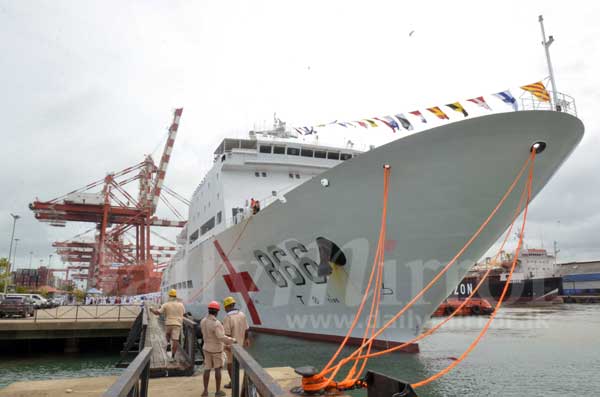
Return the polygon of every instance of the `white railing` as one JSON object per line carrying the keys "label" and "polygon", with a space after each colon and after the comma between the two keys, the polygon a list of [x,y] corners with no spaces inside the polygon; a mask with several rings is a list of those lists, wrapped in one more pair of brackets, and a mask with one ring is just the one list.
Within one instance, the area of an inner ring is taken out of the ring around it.
{"label": "white railing", "polygon": [[[558,92],[548,91],[551,99],[549,102],[541,101],[532,95],[530,94],[523,94],[520,98],[519,110],[543,110],[558,111],[568,113],[577,117],[577,111],[574,98],[566,94]],[[556,104],[554,102],[556,98]]]}

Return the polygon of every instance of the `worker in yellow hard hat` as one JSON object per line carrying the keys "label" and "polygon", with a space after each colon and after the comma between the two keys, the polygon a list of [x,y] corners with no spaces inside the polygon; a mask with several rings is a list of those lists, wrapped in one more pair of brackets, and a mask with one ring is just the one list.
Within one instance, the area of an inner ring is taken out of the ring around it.
{"label": "worker in yellow hard hat", "polygon": [[177,293],[175,289],[172,289],[168,291],[169,300],[161,306],[159,310],[150,307],[150,311],[156,315],[165,314],[165,325],[167,344],[167,352],[172,349],[171,361],[175,361],[175,356],[179,347],[179,343],[185,310],[184,305],[177,298]]}
{"label": "worker in yellow hard hat", "polygon": [[[236,303],[235,299],[230,296],[224,299],[223,304],[227,313],[223,323],[225,335],[232,337],[236,340],[237,344],[246,347],[250,346],[248,337],[249,327],[245,314],[235,307]],[[225,346],[225,350],[227,363],[227,369],[231,380],[232,370],[233,357],[231,349],[229,346]],[[224,385],[225,388],[231,388],[231,383]]]}

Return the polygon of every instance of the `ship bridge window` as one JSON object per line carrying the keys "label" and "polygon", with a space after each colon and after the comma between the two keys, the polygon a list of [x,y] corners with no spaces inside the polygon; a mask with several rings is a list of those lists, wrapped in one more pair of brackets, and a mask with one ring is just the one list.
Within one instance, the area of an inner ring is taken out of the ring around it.
{"label": "ship bridge window", "polygon": [[262,177],[267,177],[267,173],[265,172],[263,172],[261,173]]}
{"label": "ship bridge window", "polygon": [[207,233],[209,231],[214,228],[215,224],[215,217],[213,217],[211,218],[201,226],[200,231],[201,235],[203,235]]}
{"label": "ship bridge window", "polygon": [[259,172],[255,172],[255,177],[260,177],[260,173]]}
{"label": "ship bridge window", "polygon": [[290,155],[298,156],[300,153],[300,149],[291,147],[288,147],[287,150],[287,154]]}
{"label": "ship bridge window", "polygon": [[301,149],[301,156],[308,157],[313,157],[313,150],[309,149],[303,149],[305,148]]}
{"label": "ship bridge window", "polygon": [[289,178],[293,179],[294,178],[294,174],[293,173],[289,173]]}
{"label": "ship bridge window", "polygon": [[316,158],[326,158],[326,152],[324,151],[315,151],[314,156]]}
{"label": "ship bridge window", "polygon": [[238,146],[242,149],[257,149],[257,142],[254,140],[240,140],[240,146]]}
{"label": "ship bridge window", "polygon": [[192,280],[188,280],[187,283],[187,288],[191,288],[189,289],[193,288],[193,285]]}
{"label": "ship bridge window", "polygon": [[271,153],[272,150],[270,145],[261,145],[260,148],[260,153]]}
{"label": "ship bridge window", "polygon": [[222,213],[220,210],[217,214],[217,224],[220,224],[222,221]]}
{"label": "ship bridge window", "polygon": [[347,160],[351,158],[352,158],[352,154],[346,153],[341,153],[341,160]]}
{"label": "ship bridge window", "polygon": [[199,236],[199,230],[197,230],[191,234],[189,238],[189,242],[190,244],[197,240]]}
{"label": "ship bridge window", "polygon": [[330,159],[335,160],[339,160],[340,156],[339,152],[328,152],[327,154],[327,158]]}
{"label": "ship bridge window", "polygon": [[273,149],[273,153],[276,154],[285,154],[285,147],[283,146],[274,146]]}

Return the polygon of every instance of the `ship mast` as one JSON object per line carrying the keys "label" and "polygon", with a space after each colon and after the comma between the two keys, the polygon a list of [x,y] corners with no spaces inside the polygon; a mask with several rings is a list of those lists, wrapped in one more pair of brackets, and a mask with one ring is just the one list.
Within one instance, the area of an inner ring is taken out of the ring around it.
{"label": "ship mast", "polygon": [[542,35],[543,41],[542,43],[544,47],[546,56],[549,73],[550,80],[552,85],[552,92],[553,108],[560,112],[560,107],[558,106],[557,95],[557,90],[554,75],[553,69],[550,56],[549,47],[553,43],[554,39],[552,35],[550,35],[547,40],[546,37],[543,21],[543,16],[539,14],[539,21],[541,28]]}

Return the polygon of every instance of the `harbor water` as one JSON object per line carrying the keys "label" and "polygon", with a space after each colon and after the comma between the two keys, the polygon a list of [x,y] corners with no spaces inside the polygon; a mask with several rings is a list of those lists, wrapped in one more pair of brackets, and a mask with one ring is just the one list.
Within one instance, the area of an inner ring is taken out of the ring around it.
{"label": "harbor water", "polygon": [[[597,375],[600,368],[600,305],[553,305],[539,308],[511,307],[502,309],[486,336],[468,358],[443,378],[417,390],[420,396],[432,397],[451,396],[565,396],[596,396],[600,386],[600,379]],[[487,317],[464,317],[454,319],[421,343],[419,354],[392,354],[370,360],[367,368],[410,382],[421,380],[435,373],[449,364],[464,351],[480,331]],[[118,356],[114,353],[92,353],[81,355],[53,355],[29,356],[25,358],[5,357],[0,361],[0,388],[16,381],[80,377],[118,374],[121,370],[113,368]],[[257,334],[250,352],[264,367],[313,365],[320,368],[337,347],[329,343],[309,342],[290,338]],[[365,391],[354,391],[353,396],[365,395]]]}
{"label": "harbor water", "polygon": [[[469,396],[528,396],[597,396],[600,389],[600,305],[554,305],[549,307],[531,308],[508,307],[501,310],[484,338],[471,354],[452,371],[441,379],[416,390],[421,397]],[[398,353],[372,359],[368,363],[368,368],[405,381],[414,382],[428,377],[450,364],[453,358],[460,356],[479,333],[488,316],[455,318],[421,342],[419,355]],[[319,368],[324,365],[336,348],[331,344],[300,341],[293,339],[260,335],[251,352],[263,366],[290,366],[313,365]],[[357,397],[365,392],[353,392]],[[441,321],[433,318],[432,322]]]}

